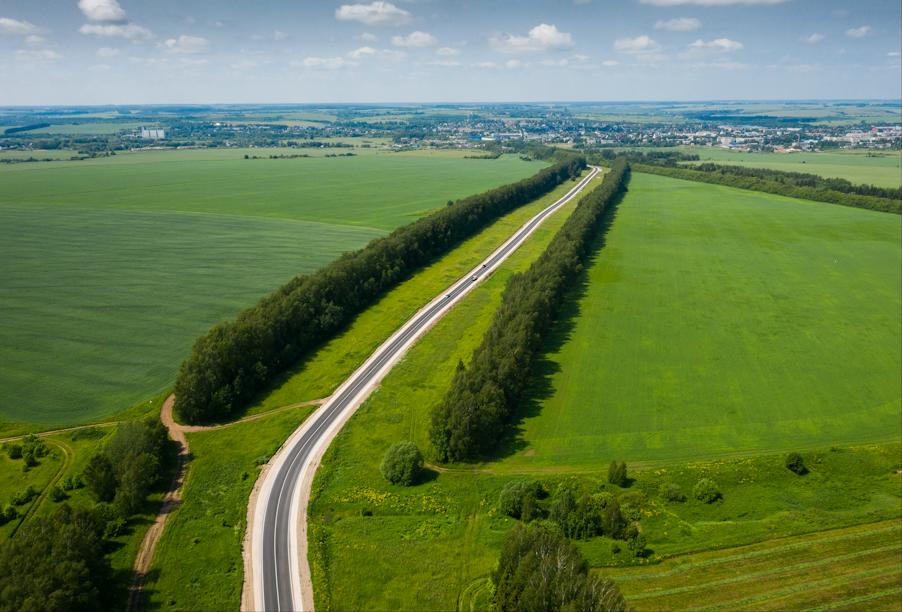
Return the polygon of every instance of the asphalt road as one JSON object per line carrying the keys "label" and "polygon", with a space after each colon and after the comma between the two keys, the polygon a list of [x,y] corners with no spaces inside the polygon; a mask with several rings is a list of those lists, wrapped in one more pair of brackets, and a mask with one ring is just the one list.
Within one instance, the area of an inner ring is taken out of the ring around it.
{"label": "asphalt road", "polygon": [[[298,490],[308,471],[316,469],[317,463],[311,459],[318,444],[329,442],[324,436],[333,435],[338,431],[329,431],[331,425],[347,416],[362,403],[392,365],[422,333],[520,246],[545,219],[579,193],[599,171],[593,167],[589,174],[563,197],[536,215],[476,268],[423,308],[382,345],[374,353],[301,428],[307,429],[302,435],[293,437],[279,453],[278,462],[274,460],[256,507],[263,510],[263,516],[253,521],[262,520],[262,532],[253,526],[255,538],[262,534],[262,546],[255,544],[252,555],[255,590],[255,607],[262,607],[267,611],[288,611],[301,609],[302,603],[296,600],[302,588],[299,564],[306,563],[306,559],[299,561],[292,538],[297,536],[297,517],[306,516],[306,508],[298,508]],[[312,596],[303,598],[312,602]]]}

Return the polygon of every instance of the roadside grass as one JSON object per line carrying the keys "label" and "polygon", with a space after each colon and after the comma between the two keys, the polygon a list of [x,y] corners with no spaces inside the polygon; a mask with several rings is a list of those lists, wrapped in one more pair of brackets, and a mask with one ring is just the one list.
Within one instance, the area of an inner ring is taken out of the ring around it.
{"label": "roadside grass", "polygon": [[[506,215],[397,287],[356,318],[347,330],[319,349],[247,410],[252,414],[294,403],[328,396],[373,350],[419,309],[440,292],[459,279],[511,236],[523,223],[566,193],[575,183],[568,181],[545,196]],[[543,227],[551,227],[558,215],[554,215]],[[547,233],[546,228],[538,231]]]}
{"label": "roadside grass", "polygon": [[497,160],[466,160],[423,155],[399,157],[383,152],[338,159],[244,160],[242,150],[151,151],[86,161],[0,165],[0,257],[6,264],[0,271],[0,384],[0,430],[5,436],[31,429],[27,423],[48,428],[103,419],[168,387],[194,339],[216,322],[231,317],[297,274],[310,272],[339,256],[453,199],[531,175],[545,164],[507,156]]}
{"label": "roadside grass", "polygon": [[[744,166],[752,168],[769,168],[783,171],[808,173],[828,177],[843,178],[853,183],[870,184],[883,187],[899,187],[902,180],[902,157],[899,150],[875,151],[868,152],[857,151],[798,153],[787,154],[775,153],[746,153],[711,147],[679,147],[685,152],[698,154],[702,161]],[[700,162],[683,162],[690,166]]]}
{"label": "roadside grass", "polygon": [[766,194],[636,173],[596,263],[588,269],[587,283],[570,299],[566,320],[548,340],[545,358],[538,366],[533,398],[523,404],[519,435],[495,470],[517,472],[578,469],[616,458],[630,463],[706,459],[733,454],[785,451],[900,439],[900,409],[902,258],[898,220],[893,215],[801,201]]}
{"label": "roadside grass", "polygon": [[637,610],[784,610],[853,609],[898,610],[902,599],[899,558],[902,553],[902,526],[897,519],[787,538],[771,539],[755,545],[674,557],[652,567],[605,571],[622,589],[630,605]]}
{"label": "roadside grass", "polygon": [[224,428],[187,434],[192,457],[183,491],[183,502],[169,518],[158,544],[143,595],[143,606],[150,610],[239,610],[243,578],[242,544],[245,532],[248,498],[261,468],[315,407],[304,407],[272,414],[251,422],[234,424]]}

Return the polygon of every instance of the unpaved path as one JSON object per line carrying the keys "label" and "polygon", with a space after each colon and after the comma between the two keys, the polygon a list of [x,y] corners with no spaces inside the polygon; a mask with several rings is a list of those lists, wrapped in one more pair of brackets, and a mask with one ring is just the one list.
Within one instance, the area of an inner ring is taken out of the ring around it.
{"label": "unpaved path", "polygon": [[210,426],[184,425],[177,423],[173,414],[175,396],[170,394],[162,405],[160,416],[162,422],[167,429],[171,438],[178,446],[177,466],[174,477],[163,499],[163,504],[153,523],[148,529],[139,549],[133,569],[133,577],[129,592],[128,611],[133,612],[139,609],[144,584],[151,565],[156,546],[162,534],[168,517],[182,504],[182,489],[185,479],[190,458],[190,451],[186,433],[215,430],[263,418],[277,412],[304,406],[321,404],[326,400],[315,400],[288,405],[250,416],[228,423]]}

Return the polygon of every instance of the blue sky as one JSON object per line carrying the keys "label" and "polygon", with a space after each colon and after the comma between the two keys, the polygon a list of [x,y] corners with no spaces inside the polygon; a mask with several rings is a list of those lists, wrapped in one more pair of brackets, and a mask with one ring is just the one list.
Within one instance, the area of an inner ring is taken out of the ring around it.
{"label": "blue sky", "polygon": [[900,98],[900,0],[392,0],[258,0],[251,2],[200,0],[0,0],[0,105],[140,103],[486,101]]}

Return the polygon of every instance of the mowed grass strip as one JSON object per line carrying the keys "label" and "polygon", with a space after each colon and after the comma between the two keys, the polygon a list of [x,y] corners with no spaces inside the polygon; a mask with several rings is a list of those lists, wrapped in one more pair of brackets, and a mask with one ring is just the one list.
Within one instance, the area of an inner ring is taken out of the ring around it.
{"label": "mowed grass strip", "polygon": [[602,457],[639,461],[666,461],[896,439],[900,437],[900,406],[902,259],[898,221],[893,215],[795,200],[766,194],[636,173],[606,240],[603,256],[589,269],[587,284],[574,300],[570,319],[549,342],[545,363],[539,364],[534,406],[524,407],[520,450],[497,468],[511,471],[588,466]]}
{"label": "mowed grass strip", "polygon": [[901,570],[898,561],[902,548],[902,527],[897,520],[770,541],[746,547],[677,557],[651,567],[604,571],[618,582],[630,602],[637,610],[746,609],[750,610],[813,609],[840,609],[843,600],[869,594],[883,597],[888,589],[894,589],[898,599],[902,594],[897,578]]}

